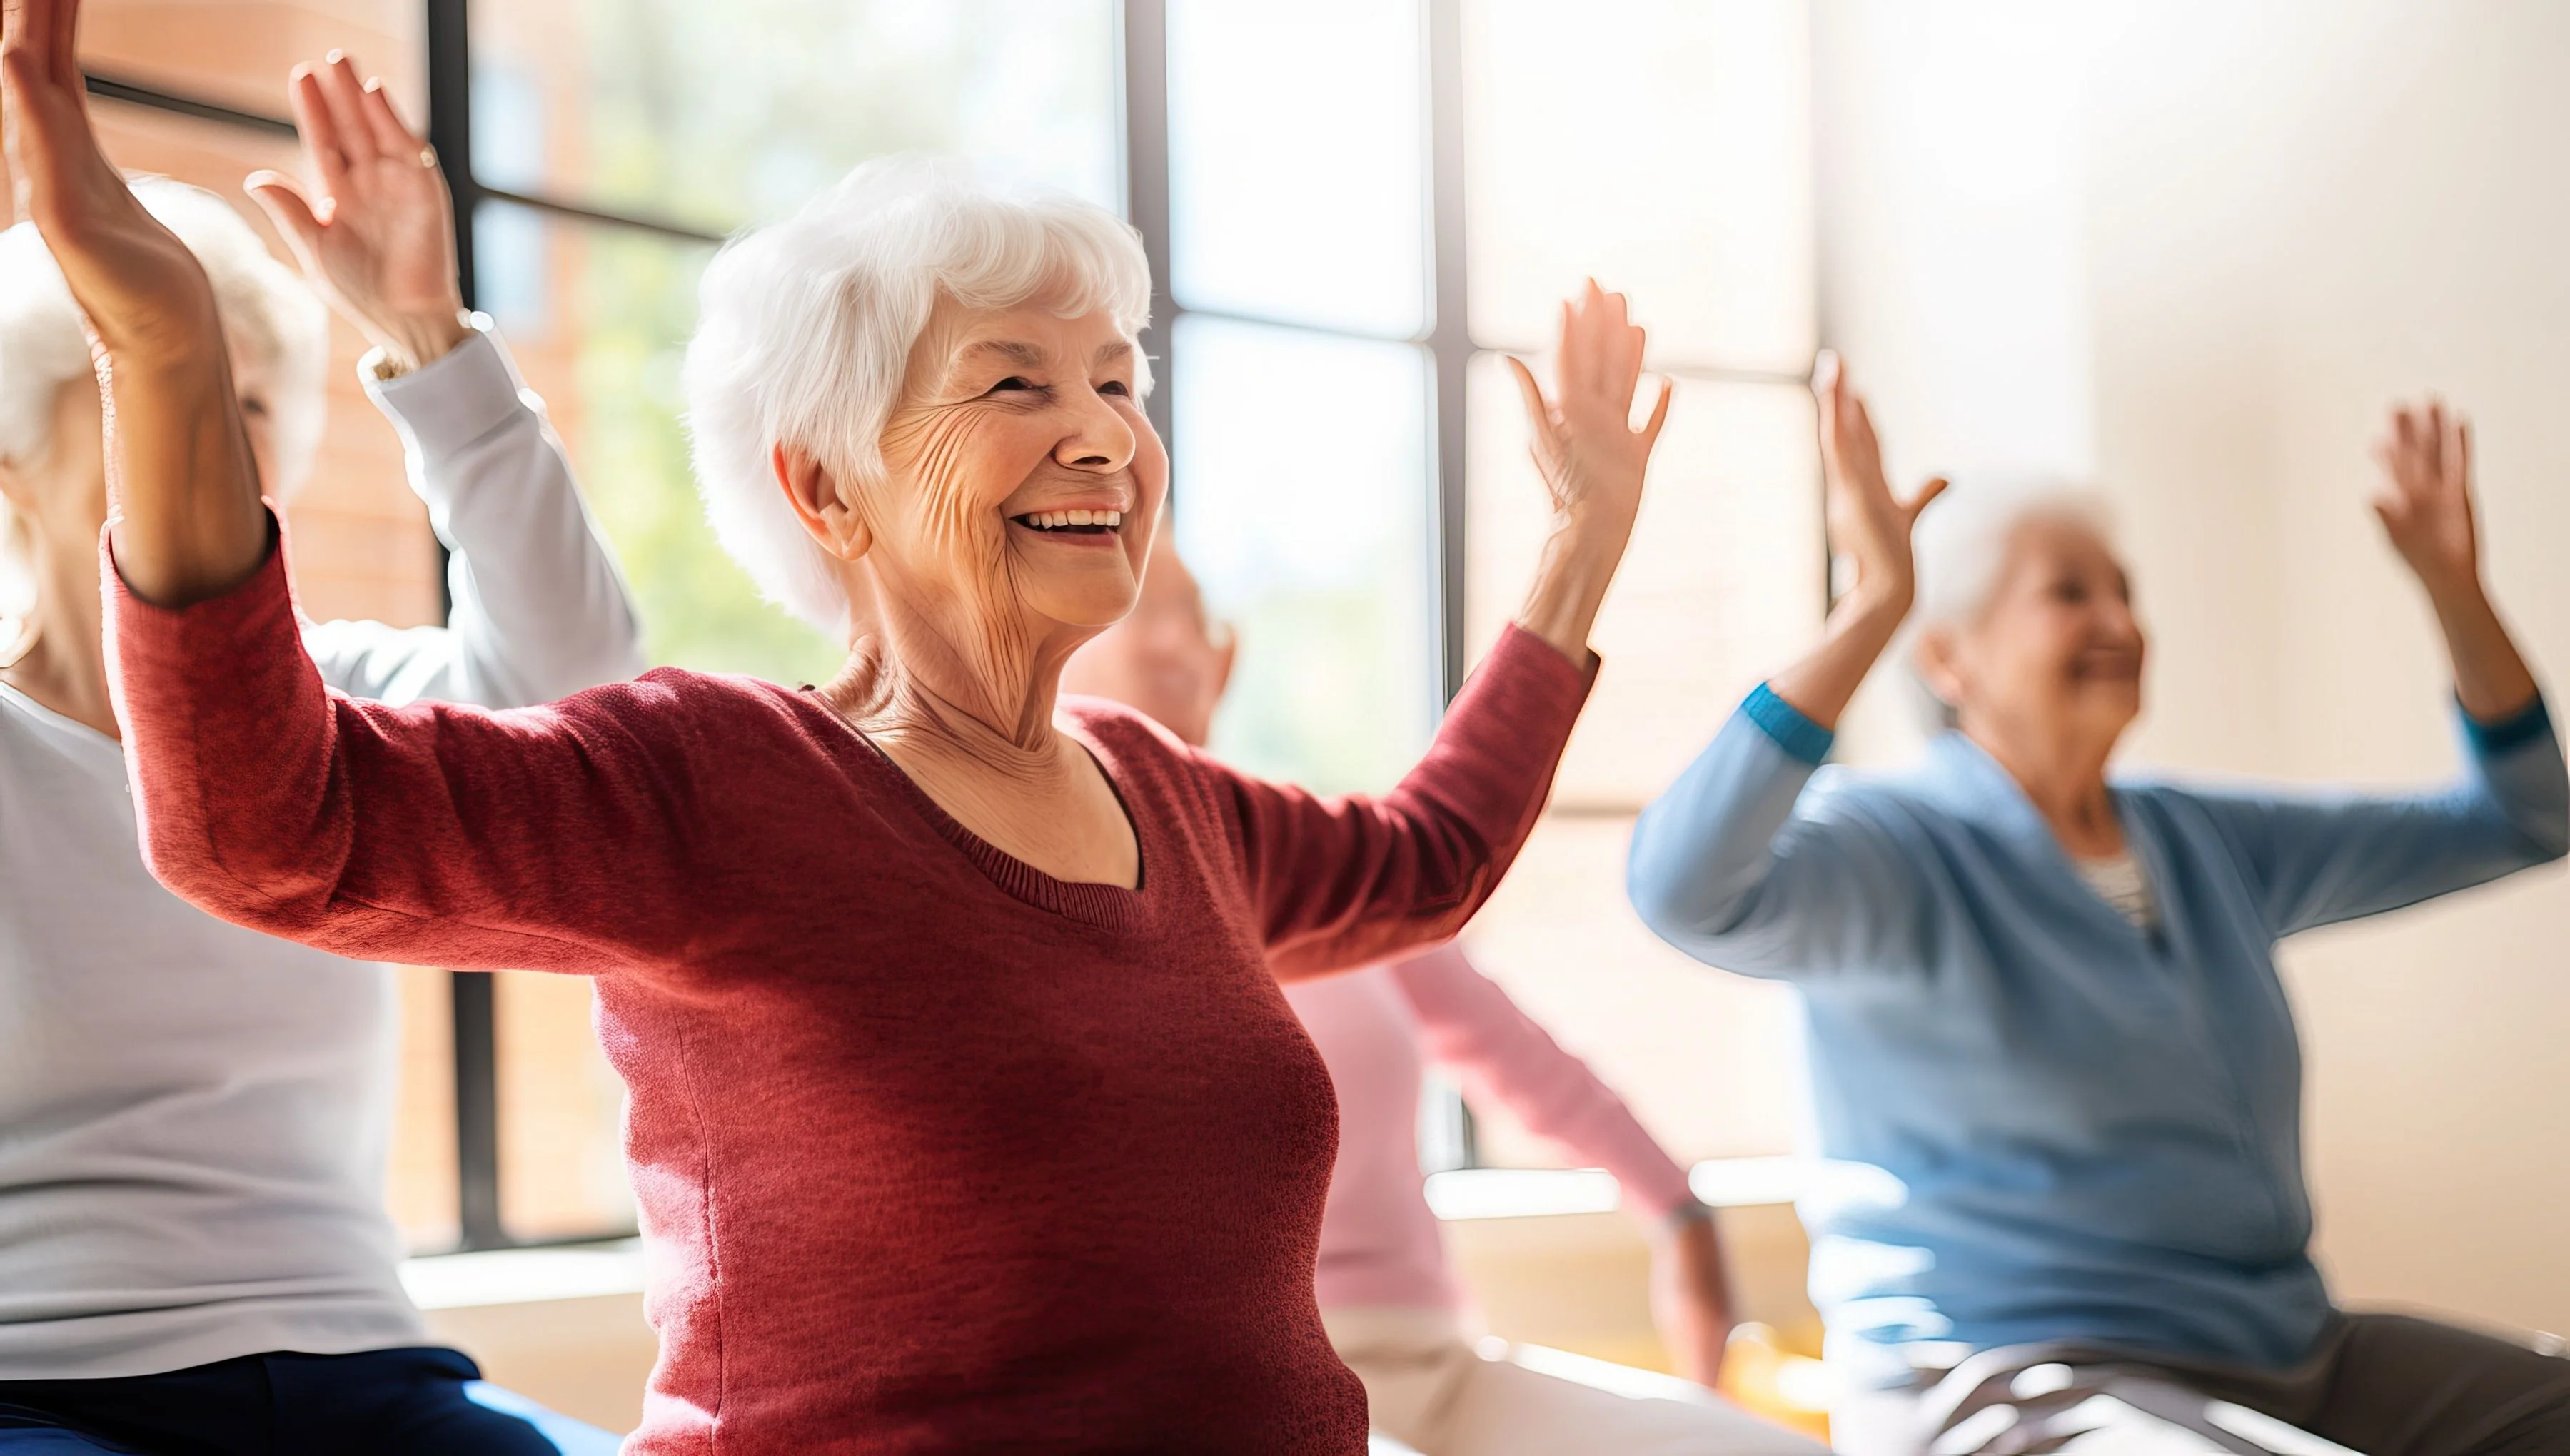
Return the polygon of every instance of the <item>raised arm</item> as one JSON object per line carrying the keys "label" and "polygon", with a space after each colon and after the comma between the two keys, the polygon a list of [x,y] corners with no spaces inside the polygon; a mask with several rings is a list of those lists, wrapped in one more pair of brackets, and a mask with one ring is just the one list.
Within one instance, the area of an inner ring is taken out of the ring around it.
{"label": "raised arm", "polygon": [[450,548],[448,626],[401,630],[366,621],[334,621],[311,629],[306,640],[327,682],[355,695],[399,702],[431,698],[509,707],[546,701],[643,671],[640,626],[620,573],[583,506],[564,451],[486,319],[465,316],[456,281],[451,201],[432,153],[400,120],[379,80],[361,82],[350,58],[336,52],[320,67],[298,67],[290,83],[310,191],[273,171],[254,174],[247,182],[293,250],[308,280],[376,346],[360,368],[368,393],[403,438],[411,486],[428,506],[433,530]]}
{"label": "raised arm", "polygon": [[1644,334],[1628,320],[1625,300],[1590,283],[1563,311],[1555,398],[1548,398],[1522,363],[1511,359],[1530,416],[1532,453],[1549,499],[1553,525],[1523,611],[1454,702],[1427,756],[1389,795],[1329,800],[1220,771],[1242,842],[1272,965],[1286,978],[1352,967],[1453,935],[1495,887],[1537,818],[1596,662],[1586,643],[1604,593],[1630,540],[1649,456],[1669,405],[1665,380],[1646,424],[1634,429],[1631,414],[1642,368]]}
{"label": "raised arm", "polygon": [[673,754],[638,740],[620,725],[645,716],[616,699],[507,717],[444,707],[395,710],[329,696],[302,647],[274,523],[260,502],[210,284],[193,254],[138,204],[90,132],[73,40],[77,0],[9,0],[0,37],[0,95],[16,185],[91,323],[106,389],[111,492],[109,652],[148,859],[167,884],[219,915],[346,954],[451,964],[606,970],[674,943],[692,800]]}
{"label": "raised arm", "polygon": [[147,211],[103,153],[90,126],[75,41],[79,0],[8,0],[0,32],[0,92],[5,92],[6,143],[20,210],[35,222],[91,327],[106,409],[112,538],[126,581],[146,599],[175,607],[218,595],[250,577],[269,548],[269,521],[259,501],[256,470],[238,411],[212,287],[194,254]]}
{"label": "raised arm", "polygon": [[1637,820],[1628,860],[1627,891],[1640,917],[1670,943],[1716,965],[1753,974],[1784,975],[1891,967],[1916,954],[1928,904],[1909,858],[1887,826],[1848,806],[1806,802],[1805,790],[1832,746],[1839,717],[1906,617],[1916,594],[1911,536],[1918,516],[1945,484],[1934,480],[1906,502],[1895,497],[1886,481],[1871,417],[1835,356],[1824,355],[1817,381],[1828,530],[1833,546],[1854,563],[1855,582],[1832,608],[1820,646],[1755,691],[1687,770]]}
{"label": "raised arm", "polygon": [[2404,906],[2557,859],[2570,849],[2570,786],[2560,742],[2532,675],[2486,590],[2480,564],[2472,482],[2472,434],[2464,418],[2432,400],[2422,408],[2397,407],[2374,452],[2385,476],[2372,504],[2388,540],[2419,583],[2438,621],[2451,660],[2466,768],[2458,782],[2422,793],[2389,796],[2344,793],[2205,793],[2197,799],[2224,822],[2265,902],[2270,923],[2278,935]]}

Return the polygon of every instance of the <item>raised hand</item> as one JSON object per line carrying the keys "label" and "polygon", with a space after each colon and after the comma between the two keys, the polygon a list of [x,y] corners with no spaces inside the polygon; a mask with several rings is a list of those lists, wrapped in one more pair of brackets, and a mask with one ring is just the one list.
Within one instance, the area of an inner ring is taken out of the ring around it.
{"label": "raised hand", "polygon": [[1918,516],[1947,487],[1943,478],[1930,480],[1906,501],[1896,497],[1886,478],[1877,437],[1864,399],[1853,390],[1841,359],[1827,351],[1820,357],[1815,386],[1819,406],[1827,533],[1834,551],[1854,562],[1856,578],[1844,600],[1850,609],[1876,609],[1905,614],[1917,589],[1912,540]]}
{"label": "raised hand", "polygon": [[1519,624],[1579,663],[1588,660],[1586,640],[1606,588],[1630,541],[1649,455],[1667,415],[1672,389],[1664,379],[1651,416],[1638,431],[1629,424],[1641,369],[1644,332],[1628,322],[1624,297],[1603,292],[1591,279],[1578,299],[1564,306],[1557,368],[1558,400],[1548,399],[1520,360],[1508,359],[1524,398],[1532,429],[1532,453],[1550,500],[1554,523]]}
{"label": "raised hand", "polygon": [[193,254],[136,199],[118,170],[105,157],[92,130],[75,45],[79,0],[8,0],[0,6],[0,92],[5,92],[5,136],[18,211],[34,221],[56,259],[100,344],[121,363],[221,355],[223,349],[212,289]]}
{"label": "raised hand", "polygon": [[1630,415],[1641,372],[1645,332],[1629,322],[1624,295],[1605,293],[1590,279],[1579,298],[1563,305],[1557,364],[1558,399],[1547,399],[1525,364],[1511,356],[1506,360],[1518,383],[1532,429],[1532,453],[1549,494],[1557,521],[1584,515],[1622,523],[1627,532],[1638,509],[1645,466],[1668,412],[1673,386],[1663,379],[1652,413],[1640,430],[1631,427]]}
{"label": "raised hand", "polygon": [[2472,432],[2460,412],[2448,412],[2440,399],[2430,398],[2422,408],[2394,407],[2387,434],[2372,449],[2385,479],[2370,503],[2390,543],[2432,596],[2478,587],[2479,571],[2475,515],[2472,497]]}
{"label": "raised hand", "polygon": [[1837,355],[1826,352],[1819,358],[1814,387],[1818,397],[1827,530],[1833,551],[1854,565],[1855,579],[1831,610],[1822,644],[1768,682],[1771,690],[1818,725],[1834,730],[1869,670],[1893,640],[1916,597],[1913,536],[1919,516],[1946,488],[1944,479],[1932,479],[1906,501],[1895,496],[1884,473],[1879,444],[1865,401],[1853,389]]}
{"label": "raised hand", "polygon": [[212,287],[195,255],[143,207],[103,153],[91,128],[74,43],[79,0],[0,0],[0,99],[20,206],[33,218],[88,320],[106,394],[106,440],[113,513],[112,547],[125,582],[148,601],[180,606],[219,594],[248,576],[265,556],[268,530]]}
{"label": "raised hand", "polygon": [[2469,715],[2484,723],[2496,723],[2525,710],[2538,698],[2538,686],[2485,590],[2481,577],[2472,487],[2472,433],[2466,421],[2432,397],[2422,408],[2394,407],[2388,433],[2373,449],[2386,479],[2371,504],[2392,546],[2425,589],[2449,651],[2458,701]]}
{"label": "raised hand", "polygon": [[276,172],[253,173],[245,185],[274,220],[312,284],[406,372],[439,358],[464,337],[450,195],[430,150],[399,120],[379,79],[360,82],[350,58],[334,50],[319,67],[297,66],[289,86],[311,191]]}

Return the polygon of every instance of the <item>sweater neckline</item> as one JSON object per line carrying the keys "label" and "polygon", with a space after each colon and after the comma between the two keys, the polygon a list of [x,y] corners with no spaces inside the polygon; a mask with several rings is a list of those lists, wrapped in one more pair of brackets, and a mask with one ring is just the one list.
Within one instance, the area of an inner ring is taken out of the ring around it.
{"label": "sweater neckline", "polygon": [[1151,889],[1154,857],[1132,799],[1113,771],[1110,755],[1078,726],[1056,722],[1090,757],[1120,807],[1136,843],[1137,885],[1132,889],[1103,883],[1064,881],[996,847],[952,816],[867,734],[814,695],[815,704],[855,742],[920,818],[963,854],[996,888],[1031,907],[1112,932],[1127,931],[1138,921],[1146,893]]}

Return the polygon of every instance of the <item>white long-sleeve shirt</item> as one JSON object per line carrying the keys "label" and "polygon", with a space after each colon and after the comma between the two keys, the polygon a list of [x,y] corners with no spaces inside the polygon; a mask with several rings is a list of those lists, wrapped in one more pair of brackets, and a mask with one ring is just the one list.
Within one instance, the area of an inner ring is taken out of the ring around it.
{"label": "white long-sleeve shirt", "polygon": [[[120,744],[0,684],[0,1380],[111,1377],[161,1372],[267,1350],[338,1353],[425,1343],[426,1331],[395,1276],[400,1250],[381,1195],[398,1032],[390,968],[366,967],[215,919],[165,891],[144,868]],[[479,331],[445,357],[410,375],[366,384],[405,442],[411,482],[452,554],[450,625],[406,630],[363,620],[308,624],[304,640],[330,687],[391,702],[433,698],[506,706],[545,701],[642,670],[638,624],[619,572],[582,506],[560,445],[495,337]]]}

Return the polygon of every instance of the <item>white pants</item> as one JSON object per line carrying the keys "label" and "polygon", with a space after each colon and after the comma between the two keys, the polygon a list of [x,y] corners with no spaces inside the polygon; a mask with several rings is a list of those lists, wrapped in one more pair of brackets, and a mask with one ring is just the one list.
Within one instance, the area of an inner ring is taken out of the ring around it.
{"label": "white pants", "polygon": [[1575,1367],[1579,1359],[1531,1347],[1479,1353],[1454,1312],[1430,1308],[1345,1308],[1322,1312],[1335,1349],[1366,1386],[1373,1429],[1429,1456],[1820,1456],[1826,1448],[1797,1433],[1762,1420],[1689,1382],[1610,1365],[1615,1389],[1528,1366]]}

